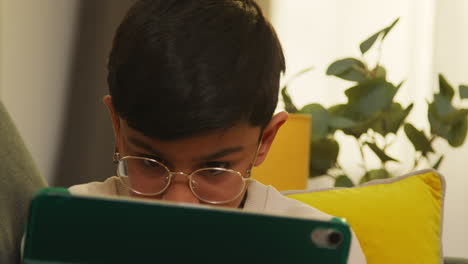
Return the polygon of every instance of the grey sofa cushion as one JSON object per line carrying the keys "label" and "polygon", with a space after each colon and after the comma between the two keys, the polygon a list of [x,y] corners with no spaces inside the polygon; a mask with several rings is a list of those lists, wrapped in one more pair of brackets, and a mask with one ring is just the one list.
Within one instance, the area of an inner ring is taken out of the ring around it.
{"label": "grey sofa cushion", "polygon": [[448,257],[444,258],[444,264],[468,264],[468,259],[460,258],[459,258]]}
{"label": "grey sofa cushion", "polygon": [[37,190],[46,186],[46,182],[39,172],[34,163],[30,154],[27,149],[2,102],[0,100],[0,263],[19,263],[20,245],[22,235],[24,231],[25,220],[30,200],[33,195]]}

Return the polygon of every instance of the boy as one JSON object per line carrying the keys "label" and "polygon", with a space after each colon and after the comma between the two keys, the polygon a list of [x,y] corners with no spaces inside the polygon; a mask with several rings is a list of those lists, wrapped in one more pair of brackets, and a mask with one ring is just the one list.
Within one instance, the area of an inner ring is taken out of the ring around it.
{"label": "boy", "polygon": [[[273,188],[249,179],[251,169],[263,162],[278,130],[287,119],[287,113],[273,114],[277,104],[280,74],[285,71],[285,62],[280,43],[273,29],[253,0],[141,0],[130,9],[117,31],[108,63],[108,82],[111,93],[103,99],[110,112],[116,139],[116,153],[113,160],[118,163],[117,176],[100,183],[92,183],[70,187],[71,192],[81,194],[100,194],[130,196],[190,203],[208,204],[295,216],[322,216],[326,214],[299,202],[285,197]],[[354,236],[349,263],[366,263],[358,242]]]}

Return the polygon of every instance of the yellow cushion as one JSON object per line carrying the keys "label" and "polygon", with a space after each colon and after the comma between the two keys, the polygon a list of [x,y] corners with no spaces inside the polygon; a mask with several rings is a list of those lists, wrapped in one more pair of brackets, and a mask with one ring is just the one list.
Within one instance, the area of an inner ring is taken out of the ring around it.
{"label": "yellow cushion", "polygon": [[294,198],[332,215],[346,218],[356,234],[369,264],[382,264],[423,263],[427,264],[436,263],[442,263],[441,230],[443,203],[445,192],[445,182],[442,176],[434,170],[424,170],[400,177],[370,182],[364,185],[352,188],[338,188],[315,191],[302,191],[284,192],[289,197]]}

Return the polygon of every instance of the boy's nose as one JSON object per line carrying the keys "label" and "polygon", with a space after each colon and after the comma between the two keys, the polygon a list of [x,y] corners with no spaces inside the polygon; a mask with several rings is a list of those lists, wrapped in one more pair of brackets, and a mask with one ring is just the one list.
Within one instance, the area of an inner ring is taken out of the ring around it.
{"label": "boy's nose", "polygon": [[195,196],[190,189],[188,181],[188,176],[178,174],[173,176],[172,181],[170,185],[162,195],[161,198],[163,200],[176,202],[191,203],[199,204],[200,200]]}

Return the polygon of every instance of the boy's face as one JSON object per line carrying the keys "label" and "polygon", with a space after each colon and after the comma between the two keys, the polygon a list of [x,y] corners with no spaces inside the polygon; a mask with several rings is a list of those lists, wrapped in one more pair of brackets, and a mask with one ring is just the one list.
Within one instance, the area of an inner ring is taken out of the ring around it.
{"label": "boy's face", "polygon": [[[253,127],[244,122],[229,128],[197,136],[175,140],[165,141],[147,137],[140,132],[128,126],[126,122],[115,113],[112,106],[110,96],[105,96],[104,101],[111,112],[116,140],[116,144],[121,156],[130,156],[147,157],[161,162],[173,172],[182,172],[186,174],[174,174],[170,184],[164,192],[155,196],[143,196],[131,191],[132,196],[143,198],[157,199],[170,201],[200,204],[205,203],[193,194],[190,188],[187,175],[199,169],[204,168],[220,167],[240,172],[244,177],[248,177],[250,169],[254,166],[261,164],[264,160],[278,129],[287,120],[287,114],[281,113],[274,117],[268,126],[264,129],[260,146],[259,138],[261,131],[260,127]],[[245,188],[242,194],[232,201],[219,205],[235,208],[239,207],[245,195]]]}

